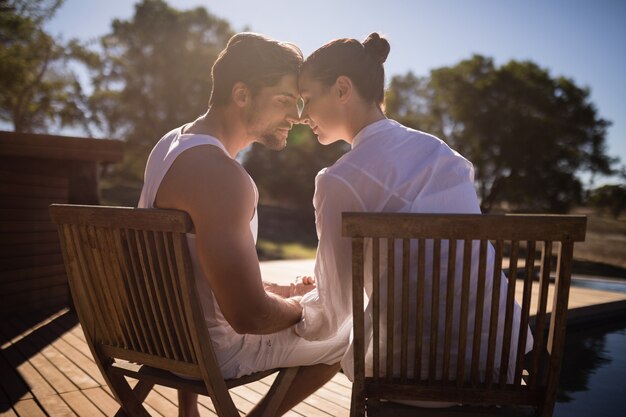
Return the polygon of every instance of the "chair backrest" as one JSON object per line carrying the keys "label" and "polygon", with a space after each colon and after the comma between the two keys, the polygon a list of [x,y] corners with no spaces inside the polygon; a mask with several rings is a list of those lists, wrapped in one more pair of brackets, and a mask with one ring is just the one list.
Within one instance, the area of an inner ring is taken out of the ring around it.
{"label": "chair backrest", "polygon": [[[343,213],[343,235],[352,238],[352,256],[355,372],[353,406],[360,407],[380,399],[442,401],[469,404],[529,405],[552,412],[563,352],[574,242],[584,240],[586,225],[585,216]],[[529,324],[534,324],[532,350],[525,355]],[[364,314],[363,286],[368,290],[370,306]],[[521,308],[515,306],[516,284],[522,289],[518,301]],[[551,270],[556,267],[555,281],[551,286]],[[550,315],[548,299],[548,292],[553,292]],[[366,368],[366,355],[373,362]],[[514,373],[506,366],[514,363]]]}
{"label": "chair backrest", "polygon": [[57,225],[74,305],[87,340],[92,350],[109,358],[118,358],[206,380],[208,393],[212,397],[222,398],[228,391],[216,361],[195,288],[195,282],[185,234],[192,231],[192,223],[187,213],[170,210],[94,206],[52,205],[50,209],[51,216]]}

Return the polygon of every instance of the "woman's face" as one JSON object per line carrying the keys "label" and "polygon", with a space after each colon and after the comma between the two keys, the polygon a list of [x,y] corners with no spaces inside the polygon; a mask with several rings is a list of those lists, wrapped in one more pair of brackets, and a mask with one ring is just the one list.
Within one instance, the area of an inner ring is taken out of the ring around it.
{"label": "woman's face", "polygon": [[326,145],[333,143],[338,140],[345,139],[344,128],[344,109],[338,99],[339,96],[336,84],[329,87],[324,85],[321,81],[314,79],[304,70],[299,79],[299,89],[304,105],[299,122],[308,124],[317,136],[320,143]]}

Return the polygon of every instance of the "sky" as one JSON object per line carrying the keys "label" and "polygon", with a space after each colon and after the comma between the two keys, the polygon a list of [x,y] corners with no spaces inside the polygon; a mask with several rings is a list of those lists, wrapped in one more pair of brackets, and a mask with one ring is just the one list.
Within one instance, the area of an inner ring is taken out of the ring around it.
{"label": "sky", "polygon": [[[419,76],[427,76],[432,69],[453,65],[476,54],[492,57],[498,66],[512,60],[530,60],[547,69],[552,77],[563,76],[573,79],[578,86],[590,88],[590,98],[597,108],[599,116],[612,122],[607,134],[607,151],[609,155],[619,157],[626,166],[626,3],[622,0],[403,0],[314,0],[166,0],[171,6],[182,10],[203,6],[211,13],[228,21],[235,31],[250,30],[298,44],[306,56],[325,43],[336,38],[350,37],[362,40],[371,32],[376,31],[385,36],[391,44],[391,51],[385,65],[387,83],[393,75],[405,74],[410,71]],[[135,0],[67,0],[47,26],[49,31],[64,38],[95,39],[110,32],[113,19],[129,19],[133,16]]]}

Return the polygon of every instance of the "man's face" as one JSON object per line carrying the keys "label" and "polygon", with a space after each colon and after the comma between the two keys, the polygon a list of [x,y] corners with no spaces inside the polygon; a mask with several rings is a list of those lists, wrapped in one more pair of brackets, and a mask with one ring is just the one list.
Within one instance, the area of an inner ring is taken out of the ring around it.
{"label": "man's face", "polygon": [[248,133],[258,139],[257,141],[274,150],[280,150],[285,147],[288,134],[293,124],[298,121],[297,101],[299,96],[296,74],[283,76],[276,85],[269,87],[263,87],[252,100],[247,116]]}

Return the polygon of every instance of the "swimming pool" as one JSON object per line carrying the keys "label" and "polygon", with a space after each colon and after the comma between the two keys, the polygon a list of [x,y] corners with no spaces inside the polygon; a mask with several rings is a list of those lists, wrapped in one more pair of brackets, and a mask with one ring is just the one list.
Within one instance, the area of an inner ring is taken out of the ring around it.
{"label": "swimming pool", "polygon": [[585,276],[572,276],[572,286],[578,287],[589,288],[607,291],[626,293],[626,279],[617,279],[601,278]]}
{"label": "swimming pool", "polygon": [[558,396],[554,414],[555,417],[605,417],[622,416],[626,414],[626,321],[607,323],[589,328],[568,331]]}

